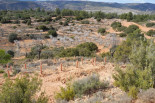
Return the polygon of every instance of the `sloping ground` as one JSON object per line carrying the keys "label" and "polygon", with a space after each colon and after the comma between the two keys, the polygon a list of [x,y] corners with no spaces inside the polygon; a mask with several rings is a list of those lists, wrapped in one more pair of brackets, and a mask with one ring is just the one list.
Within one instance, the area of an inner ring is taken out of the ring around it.
{"label": "sloping ground", "polygon": [[[96,62],[96,65],[92,65],[91,61],[93,60],[87,59],[86,59],[83,61],[83,65],[80,61],[79,63],[79,67],[77,69],[76,66],[76,62],[71,62],[69,63],[71,64],[67,65],[68,62],[63,63],[63,68],[62,72],[60,69],[60,65],[56,65],[55,63],[55,67],[51,66],[46,65],[48,64],[43,64],[43,75],[40,76],[40,77],[42,80],[42,85],[40,93],[41,92],[45,92],[45,93],[49,98],[49,103],[55,103],[55,101],[54,97],[55,93],[59,91],[61,86],[65,87],[66,83],[69,81],[74,81],[76,80],[92,74],[93,73],[98,73],[100,76],[101,81],[105,81],[104,80],[109,82],[109,86],[110,88],[104,91],[100,91],[107,96],[104,97],[104,101],[108,101],[112,100],[108,98],[110,98],[110,96],[117,97],[118,95],[122,95],[122,94],[121,90],[112,86],[114,81],[112,77],[112,75],[115,71],[114,72],[115,65],[111,63],[108,63],[104,64],[104,62]],[[37,67],[31,68],[30,69],[27,65],[28,70],[25,71],[32,71],[30,72],[26,72],[29,73],[34,74],[35,72],[39,74],[40,74],[39,64]],[[1,86],[4,81],[4,79],[2,75],[0,75],[0,78],[1,84],[0,84]],[[26,74],[25,73],[24,70],[25,70],[23,65],[22,73]],[[41,61],[36,61],[32,63],[35,63],[37,64]],[[15,79],[17,76],[15,77],[11,77],[11,79]],[[86,98],[83,99],[87,99],[87,96]],[[75,103],[72,101],[71,101],[71,102]]]}
{"label": "sloping ground", "polygon": [[[64,87],[66,82],[69,81],[73,81],[77,79],[82,78],[89,75],[93,73],[98,73],[100,76],[101,81],[105,80],[109,82],[111,86],[113,82],[112,74],[114,73],[114,64],[108,63],[104,65],[103,63],[99,62],[98,61],[96,66],[93,66],[90,62],[86,61],[85,62],[82,66],[82,64],[80,64],[79,68],[77,68],[74,66],[70,66],[66,68],[65,66],[63,69],[63,71],[60,71],[60,68],[59,66],[57,67],[59,70],[57,71],[45,70],[43,74],[44,74],[44,76],[40,78],[43,80],[43,84],[41,90],[45,92],[49,98],[49,103],[54,103],[55,99],[54,101],[54,95],[56,91],[57,93],[60,89],[60,86],[62,86]],[[110,91],[109,93],[111,93]]]}

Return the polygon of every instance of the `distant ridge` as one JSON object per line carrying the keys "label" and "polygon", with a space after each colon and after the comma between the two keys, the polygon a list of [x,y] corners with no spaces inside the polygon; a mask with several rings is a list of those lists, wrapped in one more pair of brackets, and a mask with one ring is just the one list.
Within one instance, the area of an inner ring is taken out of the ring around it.
{"label": "distant ridge", "polygon": [[100,2],[82,1],[71,1],[65,0],[57,1],[45,1],[29,0],[25,1],[21,0],[0,0],[0,10],[21,10],[25,9],[36,8],[40,7],[41,8],[45,8],[47,10],[55,10],[55,8],[57,8],[64,9],[64,8],[76,10],[96,11],[97,11],[112,12],[121,13],[130,12],[130,11],[136,14],[137,13],[154,13],[155,11],[155,4],[149,3],[128,3],[124,4],[120,3],[114,3]]}

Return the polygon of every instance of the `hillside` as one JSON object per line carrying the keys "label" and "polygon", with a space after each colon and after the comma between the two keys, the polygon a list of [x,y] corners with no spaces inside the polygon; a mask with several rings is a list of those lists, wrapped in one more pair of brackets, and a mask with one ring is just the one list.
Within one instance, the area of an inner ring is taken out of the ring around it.
{"label": "hillside", "polygon": [[0,9],[3,10],[9,9],[10,10],[19,10],[33,8],[38,8],[36,7],[45,8],[47,10],[55,10],[55,8],[57,8],[64,9],[64,8],[76,10],[96,11],[113,12],[119,13],[119,14],[123,13],[130,12],[130,11],[136,14],[143,13],[153,13],[155,10],[155,4],[147,3],[128,4],[114,3],[97,2],[83,1],[51,1],[30,1],[32,0],[26,1],[16,1],[16,0],[9,2],[9,0],[5,0],[7,1],[0,1]]}

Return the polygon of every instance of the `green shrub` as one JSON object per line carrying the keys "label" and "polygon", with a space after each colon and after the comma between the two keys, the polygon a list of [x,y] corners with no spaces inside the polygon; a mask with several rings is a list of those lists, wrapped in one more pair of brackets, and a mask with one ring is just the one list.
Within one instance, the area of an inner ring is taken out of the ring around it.
{"label": "green shrub", "polygon": [[122,27],[122,24],[119,22],[116,21],[112,23],[111,26],[114,30],[117,30],[117,28]]}
{"label": "green shrub", "polygon": [[135,43],[132,45],[132,49],[130,55],[129,54],[130,65],[124,70],[120,70],[122,69],[117,68],[117,74],[116,74],[113,76],[115,81],[114,84],[115,86],[120,87],[123,91],[128,92],[128,94],[134,98],[137,98],[137,95],[140,90],[140,89],[145,90],[150,88],[155,87],[155,83],[154,85],[155,79],[155,63],[155,59],[153,55],[155,55],[155,44],[151,41],[143,42],[145,41],[140,41],[140,43],[136,44]]}
{"label": "green shrub", "polygon": [[18,40],[18,35],[14,33],[11,33],[9,36],[8,40],[10,41],[8,42],[14,43],[14,40]]}
{"label": "green shrub", "polygon": [[0,49],[0,64],[4,64],[8,63],[11,59],[11,55],[7,54],[5,51]]}
{"label": "green shrub", "polygon": [[102,36],[103,35],[106,33],[106,29],[104,28],[99,28],[98,31],[99,34],[100,32]]}
{"label": "green shrub", "polygon": [[94,92],[98,91],[99,89],[103,89],[107,88],[108,84],[104,82],[102,82],[99,80],[99,76],[97,74],[93,74],[93,75],[86,77],[80,80],[76,81],[71,84],[67,84],[67,87],[65,88],[61,87],[61,90],[59,94],[58,92],[55,96],[56,99],[59,100],[68,100],[66,101],[72,100],[76,97],[81,97],[82,95],[86,95],[90,94],[89,95]]}
{"label": "green shrub", "polygon": [[155,30],[149,30],[146,34],[149,36],[155,36]]}
{"label": "green shrub", "polygon": [[126,34],[128,34],[132,33],[140,28],[136,25],[130,25],[125,31]]}
{"label": "green shrub", "polygon": [[40,26],[35,29],[46,31],[50,29],[44,25],[40,25]]}
{"label": "green shrub", "polygon": [[91,94],[91,93],[96,91],[100,89],[105,89],[107,86],[107,84],[103,82],[102,83],[99,79],[99,76],[97,74],[93,74],[93,75],[86,77],[80,80],[76,81],[73,83],[73,87],[75,94],[76,97],[81,97],[82,95],[86,95]]}
{"label": "green shrub", "polygon": [[98,49],[97,45],[95,43],[91,42],[87,42],[82,44],[77,45],[77,48],[82,49],[86,48],[87,50],[92,51],[97,51]]}
{"label": "green shrub", "polygon": [[[39,90],[40,90],[41,82],[41,80],[37,77],[30,78],[29,76],[23,76],[25,77],[18,78],[17,77],[15,81],[10,81],[12,80],[7,79],[4,84],[3,84],[1,89],[3,90],[1,91],[0,92],[0,102],[3,103],[30,103],[34,102],[39,103],[46,103],[48,102],[44,99],[40,99],[38,100],[43,102],[36,102],[39,101],[35,98],[34,97],[35,93]],[[41,98],[46,98],[47,101],[48,99],[45,97],[44,96]]]}
{"label": "green shrub", "polygon": [[115,79],[114,85],[118,87],[124,91],[129,93],[127,94],[134,98],[137,98],[137,95],[140,89],[144,89],[145,90],[151,88],[149,87],[153,87],[153,81],[152,79],[150,70],[139,70],[135,68],[132,66],[131,66],[127,68],[128,69],[124,71],[122,70],[117,68],[117,74],[113,75],[114,81]]}
{"label": "green shrub", "polygon": [[41,58],[43,59],[47,59],[55,57],[54,56],[52,51],[50,50],[43,50],[41,53]]}
{"label": "green shrub", "polygon": [[55,99],[56,99],[59,100],[57,99],[64,100],[68,100],[66,101],[73,100],[75,96],[75,93],[73,88],[69,83],[66,88],[61,87],[61,89],[60,93],[57,93],[55,97]]}
{"label": "green shrub", "polygon": [[129,56],[131,53],[132,49],[131,44],[132,46],[131,41],[125,41],[123,42],[122,43],[122,44],[118,46],[117,47],[114,53],[114,59],[118,62],[119,61],[124,62],[124,63],[129,61]]}
{"label": "green shrub", "polygon": [[79,56],[79,52],[77,48],[66,48],[68,49],[64,49],[64,50],[60,52],[59,56],[62,57],[68,57]]}
{"label": "green shrub", "polygon": [[56,31],[54,30],[50,30],[49,29],[48,34],[47,33],[45,37],[48,38],[49,38],[50,34],[52,37],[57,37],[58,35]]}
{"label": "green shrub", "polygon": [[79,56],[90,57],[92,54],[92,52],[85,48],[83,49],[79,49]]}
{"label": "green shrub", "polygon": [[8,50],[7,53],[13,57],[14,57],[14,51],[10,50]]}
{"label": "green shrub", "polygon": [[121,37],[125,37],[128,36],[124,33],[120,33],[119,36]]}
{"label": "green shrub", "polygon": [[40,60],[41,52],[42,50],[48,47],[44,46],[45,45],[37,45],[31,48],[31,52],[27,55],[27,58],[33,58],[38,57]]}
{"label": "green shrub", "polygon": [[155,23],[151,22],[152,23],[148,23],[147,22],[146,27],[151,27],[155,26]]}
{"label": "green shrub", "polygon": [[128,28],[124,26],[120,26],[122,27],[118,27],[117,30],[121,32],[122,31],[124,31]]}

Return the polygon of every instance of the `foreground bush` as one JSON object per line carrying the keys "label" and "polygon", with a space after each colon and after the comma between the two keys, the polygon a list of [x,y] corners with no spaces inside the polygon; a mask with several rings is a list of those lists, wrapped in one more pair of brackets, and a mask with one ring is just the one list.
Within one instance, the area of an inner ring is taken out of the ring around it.
{"label": "foreground bush", "polygon": [[121,70],[122,69],[117,69],[117,75],[116,73],[113,77],[115,81],[115,83],[114,81],[115,86],[119,87],[124,91],[128,93],[128,95],[129,95],[134,98],[137,98],[137,94],[138,94],[140,90],[147,90],[147,89],[155,87],[155,68],[155,57],[154,59],[155,51],[155,43],[154,45],[153,41],[144,42],[140,41],[142,42],[138,45],[132,45],[132,47],[133,47],[130,55],[129,56],[130,61],[130,65],[127,67],[125,71]]}
{"label": "foreground bush", "polygon": [[29,76],[25,76],[20,78],[18,78],[14,81],[9,80],[7,79],[5,83],[3,85],[1,89],[3,90],[1,91],[0,92],[0,103],[47,103],[48,100],[43,94],[37,99],[34,98],[35,93],[39,90],[40,90],[41,82],[41,80],[36,77],[30,78]]}
{"label": "foreground bush", "polygon": [[73,88],[69,83],[66,88],[61,87],[61,92],[56,94],[55,98],[58,100],[65,100],[70,101],[68,100],[73,100],[75,96],[75,93]]}
{"label": "foreground bush", "polygon": [[89,95],[94,92],[98,91],[99,89],[103,89],[107,88],[108,85],[106,84],[108,83],[102,82],[99,80],[99,76],[97,74],[93,74],[93,75],[86,77],[80,80],[78,80],[76,81],[71,84],[67,85],[67,87],[65,88],[61,87],[61,92],[56,94],[55,98],[58,100],[68,100],[66,101],[72,100],[76,97],[80,97],[84,95]]}
{"label": "foreground bush", "polygon": [[81,97],[83,95],[88,95],[100,89],[105,89],[107,86],[107,84],[103,82],[102,83],[99,79],[99,76],[97,74],[93,74],[93,75],[87,77],[80,80],[74,82],[73,85],[74,90],[76,98],[77,97]]}

